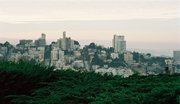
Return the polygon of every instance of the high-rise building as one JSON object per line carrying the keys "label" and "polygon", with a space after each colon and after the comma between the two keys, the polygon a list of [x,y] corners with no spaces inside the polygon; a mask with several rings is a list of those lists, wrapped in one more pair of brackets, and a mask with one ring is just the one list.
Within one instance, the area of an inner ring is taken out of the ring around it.
{"label": "high-rise building", "polygon": [[74,48],[74,39],[73,41],[70,37],[66,37],[66,33],[64,30],[63,34],[63,38],[58,39],[57,43],[59,48],[61,48],[63,50],[73,50]]}
{"label": "high-rise building", "polygon": [[126,41],[124,40],[124,36],[119,35],[118,37],[118,35],[114,35],[113,42],[114,51],[117,53],[124,53],[126,50]]}
{"label": "high-rise building", "polygon": [[40,38],[37,40],[35,40],[35,42],[36,46],[41,47],[45,47],[46,43],[46,34],[42,33]]}
{"label": "high-rise building", "polygon": [[173,58],[175,62],[175,63],[180,64],[180,51],[174,51],[173,54]]}
{"label": "high-rise building", "polygon": [[67,38],[66,37],[66,31],[64,31],[63,34],[63,39]]}

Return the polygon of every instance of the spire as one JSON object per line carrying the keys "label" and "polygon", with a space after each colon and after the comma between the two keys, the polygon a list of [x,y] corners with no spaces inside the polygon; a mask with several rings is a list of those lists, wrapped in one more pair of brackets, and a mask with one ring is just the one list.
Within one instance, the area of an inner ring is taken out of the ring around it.
{"label": "spire", "polygon": [[64,31],[63,33],[63,37],[65,40],[66,36],[66,31]]}

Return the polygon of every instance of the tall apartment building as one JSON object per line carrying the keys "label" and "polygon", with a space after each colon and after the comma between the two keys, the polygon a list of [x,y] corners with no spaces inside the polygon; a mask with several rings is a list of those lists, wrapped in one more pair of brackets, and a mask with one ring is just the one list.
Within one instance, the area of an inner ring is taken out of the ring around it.
{"label": "tall apartment building", "polygon": [[114,52],[118,53],[122,53],[126,52],[126,42],[124,38],[124,36],[118,35],[114,35],[113,42]]}
{"label": "tall apartment building", "polygon": [[175,63],[180,64],[180,51],[173,51],[173,58],[175,62]]}

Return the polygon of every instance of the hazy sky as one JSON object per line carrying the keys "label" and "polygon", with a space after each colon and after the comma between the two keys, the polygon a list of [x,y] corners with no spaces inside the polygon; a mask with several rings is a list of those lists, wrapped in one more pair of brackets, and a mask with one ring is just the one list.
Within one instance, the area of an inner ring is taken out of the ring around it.
{"label": "hazy sky", "polygon": [[1,40],[4,39],[22,39],[24,38],[35,39],[39,37],[41,33],[47,33],[47,38],[51,40],[55,39],[60,38],[63,31],[67,31],[67,35],[72,37],[73,39],[80,40],[86,39],[87,40],[111,40],[114,34],[125,35],[126,41],[153,42],[175,42],[180,44],[180,0],[0,0],[0,36]]}

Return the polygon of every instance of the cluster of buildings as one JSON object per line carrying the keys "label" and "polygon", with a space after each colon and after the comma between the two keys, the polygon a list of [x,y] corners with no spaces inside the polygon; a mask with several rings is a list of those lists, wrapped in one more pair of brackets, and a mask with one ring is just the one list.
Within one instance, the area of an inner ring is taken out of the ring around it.
{"label": "cluster of buildings", "polygon": [[[99,46],[94,43],[90,43],[92,44],[86,46],[81,49],[80,46],[79,42],[70,38],[66,36],[66,32],[64,31],[62,35],[62,38],[60,38],[48,45],[46,41],[46,34],[42,33],[40,38],[34,41],[29,39],[20,40],[19,42],[20,43],[15,46],[11,45],[9,42],[3,43],[5,44],[0,44],[0,59],[6,59],[8,60],[17,62],[22,59],[32,61],[44,63],[46,65],[52,65],[56,67],[58,69],[65,69],[72,68],[70,69],[89,70],[94,70],[95,72],[106,73],[112,73],[116,75],[118,74],[120,75],[124,75],[125,77],[137,72],[141,74],[148,74],[161,73],[165,67],[172,67],[169,69],[179,69],[173,66],[176,65],[176,66],[180,65],[180,51],[174,51],[174,57],[172,58],[153,57],[149,54],[142,54],[134,52],[127,51],[126,48],[126,44],[125,37],[121,35],[114,35],[112,42],[114,47],[106,48],[102,46]],[[160,59],[164,61],[153,61],[156,60]],[[164,63],[166,64],[161,64]]]}
{"label": "cluster of buildings", "polygon": [[[29,39],[28,40],[24,39],[19,41],[19,44],[16,45],[16,47],[13,46],[8,43],[9,46],[5,45],[2,44],[0,48],[0,57],[8,59],[8,60],[17,62],[21,59],[26,60],[33,60],[37,62],[41,62],[47,65],[53,65],[59,68],[64,67],[65,67],[66,61],[67,60],[68,60],[67,63],[75,57],[71,56],[73,55],[67,54],[73,52],[77,54],[79,53],[76,51],[80,49],[80,46],[78,42],[74,40],[73,41],[70,37],[66,37],[66,32],[63,32],[63,38],[58,39],[56,42],[53,42],[49,45],[46,44],[46,34],[42,33],[41,36],[41,37],[34,41]],[[10,51],[11,49],[11,53]],[[10,46],[12,47],[9,47]]]}

